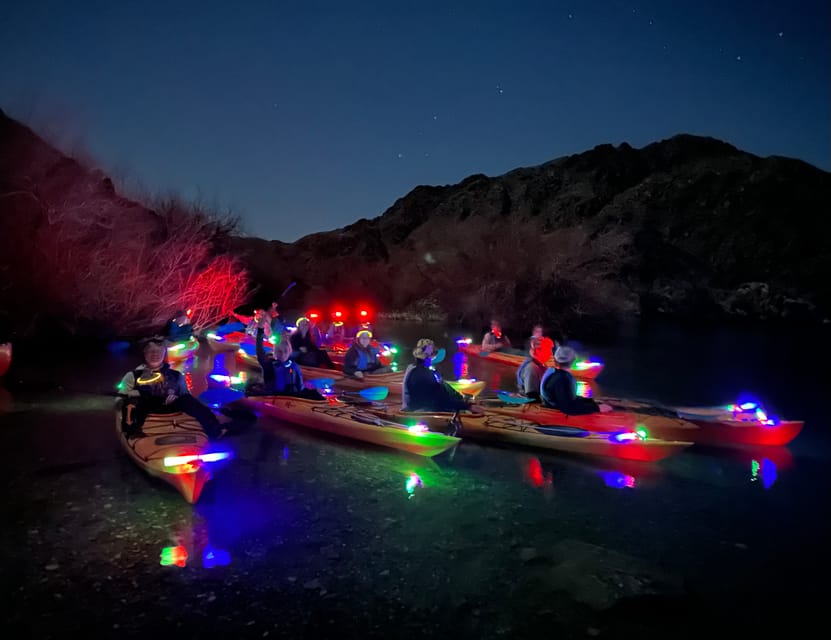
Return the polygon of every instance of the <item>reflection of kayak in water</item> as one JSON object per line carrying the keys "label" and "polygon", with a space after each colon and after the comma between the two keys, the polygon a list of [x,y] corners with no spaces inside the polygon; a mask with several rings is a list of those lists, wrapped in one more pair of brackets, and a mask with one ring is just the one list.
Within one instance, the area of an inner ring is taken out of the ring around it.
{"label": "reflection of kayak in water", "polygon": [[[460,344],[460,349],[468,355],[482,358],[488,361],[513,367],[517,369],[528,356],[514,353],[499,351],[490,352],[482,351],[480,345],[470,344]],[[593,361],[577,360],[569,370],[575,378],[582,379],[592,380],[596,378],[602,373],[605,365],[601,362]],[[553,358],[546,363],[550,368],[554,366]]]}
{"label": "reflection of kayak in water", "polygon": [[4,343],[0,345],[0,376],[3,376],[8,370],[10,366],[12,358],[12,347],[11,343]]}
{"label": "reflection of kayak in water", "polygon": [[287,396],[252,396],[240,401],[272,417],[333,434],[428,457],[436,456],[458,444],[458,438],[420,428],[412,428],[380,417],[355,406],[326,400],[312,400]]}
{"label": "reflection of kayak in water", "polygon": [[142,434],[138,437],[128,437],[121,428],[121,410],[116,412],[116,429],[119,440],[133,461],[148,473],[163,480],[176,488],[189,503],[195,503],[200,496],[205,483],[211,478],[210,464],[229,457],[227,453],[211,452],[209,439],[196,419],[182,413],[149,415],[141,428]]}

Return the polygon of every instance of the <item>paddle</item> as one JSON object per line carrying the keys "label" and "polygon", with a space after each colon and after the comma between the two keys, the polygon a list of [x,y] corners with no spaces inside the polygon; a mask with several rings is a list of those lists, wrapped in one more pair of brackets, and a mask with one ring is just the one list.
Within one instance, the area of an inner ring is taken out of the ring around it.
{"label": "paddle", "polygon": [[499,400],[507,404],[518,405],[522,405],[537,402],[534,399],[520,396],[511,393],[503,390],[497,390],[497,395]]}
{"label": "paddle", "polygon": [[297,284],[296,281],[292,281],[280,295],[278,298],[279,301],[281,299]]}
{"label": "paddle", "polygon": [[432,359],[431,364],[432,365],[438,364],[444,360],[446,356],[446,350],[443,348],[439,348],[434,358]]}
{"label": "paddle", "polygon": [[372,387],[360,390],[356,392],[340,392],[344,395],[358,395],[372,402],[379,402],[387,398],[389,394],[389,387],[379,386],[377,387]]}

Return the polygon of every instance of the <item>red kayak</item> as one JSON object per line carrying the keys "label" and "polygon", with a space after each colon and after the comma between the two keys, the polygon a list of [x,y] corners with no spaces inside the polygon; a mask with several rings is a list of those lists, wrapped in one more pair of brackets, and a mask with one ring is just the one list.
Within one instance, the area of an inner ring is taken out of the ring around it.
{"label": "red kayak", "polygon": [[11,343],[4,343],[0,345],[0,376],[3,376],[8,370],[10,366],[12,358],[12,347]]}
{"label": "red kayak", "polygon": [[517,416],[540,423],[580,427],[591,431],[612,432],[622,427],[644,426],[652,436],[665,440],[678,440],[714,446],[754,445],[777,446],[788,444],[799,434],[803,427],[802,421],[755,419],[753,415],[737,415],[723,407],[665,407],[648,403],[614,398],[603,398],[598,401],[614,406],[615,410],[608,413],[596,413],[578,416],[569,416],[557,410],[546,408],[536,403],[519,405],[503,404],[488,406],[488,410],[505,415]]}

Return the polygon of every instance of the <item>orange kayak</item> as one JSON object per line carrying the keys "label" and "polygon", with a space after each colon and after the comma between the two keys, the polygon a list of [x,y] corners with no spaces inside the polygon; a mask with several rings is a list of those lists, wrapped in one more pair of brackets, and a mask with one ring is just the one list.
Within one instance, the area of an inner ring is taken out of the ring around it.
{"label": "orange kayak", "polygon": [[122,446],[133,461],[148,473],[170,484],[180,492],[187,502],[193,504],[198,500],[205,484],[211,477],[210,464],[231,457],[228,453],[210,451],[211,447],[207,436],[195,419],[183,413],[149,415],[142,427],[142,437],[127,437],[121,427],[121,410],[116,412],[116,426],[117,436]]}
{"label": "orange kayak", "polygon": [[[693,443],[686,441],[670,441],[640,437],[630,429],[618,429],[613,433],[594,432],[584,429],[545,424],[523,417],[487,412],[483,415],[464,414],[459,417],[461,427],[457,433],[464,439],[478,440],[567,452],[576,454],[643,462],[658,461],[683,450]],[[412,424],[421,423],[434,430],[454,430],[452,413],[410,412],[377,407],[367,409],[383,418]]]}
{"label": "orange kayak", "polygon": [[410,453],[428,457],[433,457],[459,444],[459,438],[430,431],[424,426],[412,424],[408,425],[389,420],[356,406],[336,401],[324,400],[312,400],[287,396],[250,396],[239,401],[244,404],[256,409],[269,416],[320,431]]}
{"label": "orange kayak", "polygon": [[[486,352],[481,350],[480,345],[472,344],[460,344],[460,350],[470,356],[478,357],[494,363],[507,365],[518,369],[527,356],[511,353],[506,353],[497,351],[491,352]],[[587,380],[593,380],[601,374],[604,368],[604,364],[600,362],[588,361],[580,361],[575,362],[570,371],[575,378]],[[550,367],[554,367],[554,362],[552,358],[546,364]]]}
{"label": "orange kayak", "polygon": [[3,376],[8,370],[10,366],[12,358],[12,347],[11,343],[4,343],[0,345],[0,376]]}

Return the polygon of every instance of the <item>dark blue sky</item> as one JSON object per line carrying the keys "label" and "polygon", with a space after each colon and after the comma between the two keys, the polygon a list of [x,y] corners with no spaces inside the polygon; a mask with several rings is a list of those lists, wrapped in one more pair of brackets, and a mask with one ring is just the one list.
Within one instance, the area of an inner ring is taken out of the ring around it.
{"label": "dark blue sky", "polygon": [[712,1],[432,2],[421,0],[386,0],[382,2],[40,2],[0,6],[0,107],[70,147],[81,141],[104,170],[153,192],[176,192],[237,210],[248,233],[287,241],[377,215],[418,184],[452,184],[473,173],[497,174],[610,142],[638,146],[682,132],[715,136],[753,153],[795,156],[828,170],[831,163],[831,11],[828,0],[778,1]]}

